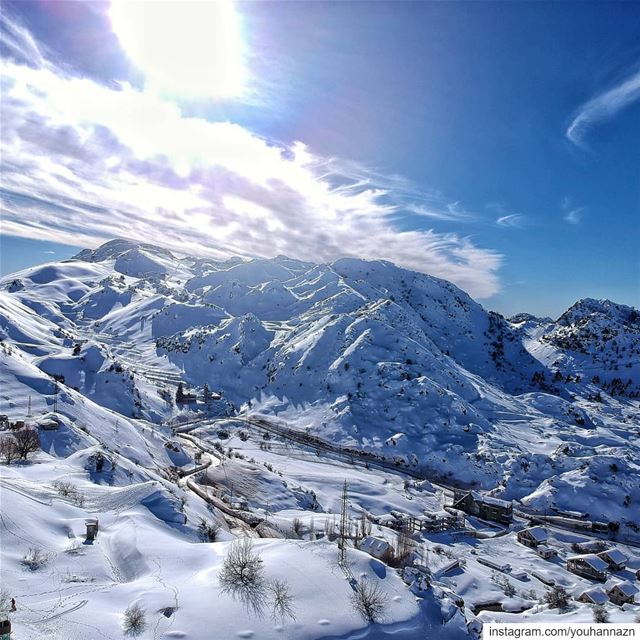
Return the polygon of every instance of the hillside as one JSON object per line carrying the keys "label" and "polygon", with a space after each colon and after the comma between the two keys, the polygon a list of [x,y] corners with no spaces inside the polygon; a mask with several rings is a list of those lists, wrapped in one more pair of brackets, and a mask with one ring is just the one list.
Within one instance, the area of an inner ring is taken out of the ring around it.
{"label": "hillside", "polygon": [[[121,610],[136,592],[148,592],[147,609],[173,606],[170,591],[181,591],[182,621],[202,615],[186,604],[219,568],[223,546],[244,528],[239,519],[207,503],[176,477],[195,466],[196,445],[209,447],[210,481],[242,496],[242,508],[260,516],[285,538],[294,520],[323,522],[340,510],[339,497],[345,473],[351,478],[353,511],[384,519],[393,510],[417,515],[430,508],[442,511],[444,496],[451,486],[476,488],[536,513],[578,511],[590,519],[614,524],[622,534],[635,535],[640,519],[640,318],[636,310],[608,301],[581,300],[555,321],[523,314],[509,319],[487,310],[451,283],[384,262],[345,258],[330,264],[314,264],[285,258],[224,261],[177,256],[151,245],[115,240],[68,260],[27,269],[0,279],[0,413],[12,420],[50,421],[54,409],[61,426],[55,431],[41,430],[43,449],[35,464],[1,465],[5,535],[56,554],[56,573],[67,571],[66,546],[79,536],[84,517],[99,513],[106,529],[101,557],[92,559],[93,547],[72,571],[118,587],[111,593]],[[276,540],[260,543],[270,574],[283,573],[282,563],[306,564],[327,593],[342,590],[345,581],[326,569],[327,542]],[[397,595],[388,630],[404,626],[416,634],[439,618],[451,586],[416,605],[396,573],[386,574],[385,589]],[[301,577],[287,571],[302,604],[294,638],[351,637],[362,625],[354,614],[339,610],[325,631]],[[220,522],[219,542],[195,546],[202,517]],[[77,601],[101,621],[112,615],[102,599],[96,604],[73,582]],[[55,482],[69,477],[85,497],[82,506],[56,493]],[[171,544],[180,547],[186,565],[157,564]],[[22,548],[3,556],[3,571],[19,575]],[[378,574],[380,568],[354,549],[355,572]],[[162,638],[198,636],[171,635],[172,615],[157,626]],[[366,468],[344,470],[348,456],[367,459]],[[99,451],[109,458],[107,469],[98,474],[92,466]],[[66,637],[69,628],[51,623],[52,637]],[[454,615],[446,633],[459,634],[464,627]],[[41,634],[43,629],[32,615],[23,628]],[[229,638],[237,636],[232,616],[223,620]],[[184,438],[170,428],[182,424]],[[26,532],[19,512],[30,522]]]}

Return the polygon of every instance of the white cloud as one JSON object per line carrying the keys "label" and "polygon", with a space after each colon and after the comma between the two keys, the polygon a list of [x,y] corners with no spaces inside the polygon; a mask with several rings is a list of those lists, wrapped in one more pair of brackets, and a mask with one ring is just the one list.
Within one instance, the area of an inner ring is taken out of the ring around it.
{"label": "white cloud", "polygon": [[443,203],[436,201],[426,204],[411,204],[406,207],[408,211],[419,216],[436,220],[450,222],[470,222],[477,219],[475,214],[467,211],[461,206],[459,202],[447,203]]}
{"label": "white cloud", "polygon": [[358,165],[317,156],[303,144],[276,145],[235,124],[183,116],[178,106],[152,93],[125,86],[118,90],[83,79],[67,77],[48,62],[34,69],[12,61],[3,62],[2,144],[3,232],[8,234],[92,247],[110,237],[122,237],[150,242],[185,253],[223,257],[232,254],[267,257],[282,254],[306,260],[329,261],[345,256],[390,260],[400,265],[451,280],[477,297],[488,297],[500,290],[498,271],[502,261],[499,253],[475,246],[471,238],[457,234],[420,230],[400,231],[394,224],[395,217],[409,205],[425,217],[458,222],[471,217],[458,203],[448,204],[436,193],[422,193],[399,176],[383,176]]}
{"label": "white cloud", "polygon": [[578,208],[572,209],[566,212],[563,218],[568,222],[575,225],[579,224],[581,222],[583,215],[583,208],[579,207]]}
{"label": "white cloud", "polygon": [[526,217],[521,214],[508,214],[497,218],[496,223],[500,226],[511,228],[522,228],[526,223]]}
{"label": "white cloud", "polygon": [[566,137],[579,147],[585,147],[584,139],[589,129],[595,124],[600,121],[612,118],[625,107],[640,99],[640,72],[639,70],[621,83],[594,97],[580,107],[566,131]]}
{"label": "white cloud", "polygon": [[585,211],[585,207],[575,206],[569,196],[562,199],[561,207],[564,213],[563,219],[570,224],[577,225],[582,221]]}

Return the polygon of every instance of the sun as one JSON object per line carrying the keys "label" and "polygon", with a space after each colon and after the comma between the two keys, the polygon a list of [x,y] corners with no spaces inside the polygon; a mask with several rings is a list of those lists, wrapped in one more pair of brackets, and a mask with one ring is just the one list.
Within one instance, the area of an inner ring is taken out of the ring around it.
{"label": "sun", "polygon": [[240,19],[231,0],[200,1],[196,0],[113,0],[110,10],[111,25],[123,48],[132,61],[143,73],[148,84],[162,91],[177,95],[234,98],[241,96],[246,90],[246,75],[244,48]]}

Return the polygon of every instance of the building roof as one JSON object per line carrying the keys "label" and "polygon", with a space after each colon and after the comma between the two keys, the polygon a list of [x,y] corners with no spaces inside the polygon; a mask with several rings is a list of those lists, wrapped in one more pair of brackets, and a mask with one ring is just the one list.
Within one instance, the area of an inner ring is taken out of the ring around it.
{"label": "building roof", "polygon": [[513,504],[509,501],[506,501],[501,499],[490,496],[485,495],[475,491],[472,491],[471,494],[475,501],[502,508],[511,508]]}
{"label": "building roof", "polygon": [[630,582],[626,581],[613,585],[609,591],[610,593],[613,589],[617,588],[626,596],[630,597],[635,595],[640,590],[636,587]]}
{"label": "building roof", "polygon": [[614,548],[615,549],[609,549],[602,552],[598,554],[600,557],[605,556],[609,558],[613,562],[617,564],[622,564],[627,561],[627,557],[618,549]]}
{"label": "building roof", "polygon": [[548,538],[547,531],[543,527],[539,526],[535,526],[523,530],[522,533],[526,532],[530,534],[533,539],[540,543],[546,542]]}
{"label": "building roof", "polygon": [[390,547],[390,543],[383,539],[371,536],[369,536],[363,539],[360,546],[361,550],[371,553],[381,554],[386,552]]}
{"label": "building roof", "polygon": [[607,570],[608,564],[598,556],[594,554],[586,554],[588,555],[575,556],[567,559],[570,560],[576,560],[581,561],[587,564],[596,571],[603,572]]}
{"label": "building roof", "polygon": [[594,588],[583,592],[579,598],[588,597],[594,604],[604,604],[608,601],[608,597],[606,593],[602,589]]}
{"label": "building roof", "polygon": [[541,545],[538,545],[537,550],[539,552],[543,552],[547,551],[555,553],[556,552],[553,548],[543,544],[539,544]]}

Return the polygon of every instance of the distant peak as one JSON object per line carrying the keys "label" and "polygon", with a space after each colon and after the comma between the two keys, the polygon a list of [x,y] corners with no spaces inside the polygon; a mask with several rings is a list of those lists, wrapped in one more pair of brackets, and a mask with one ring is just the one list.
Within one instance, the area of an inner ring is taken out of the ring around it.
{"label": "distant peak", "polygon": [[174,258],[173,254],[169,251],[161,247],[154,245],[132,241],[127,239],[117,238],[106,242],[95,249],[84,249],[73,257],[74,260],[80,260],[88,262],[100,262],[117,258],[128,252],[136,249],[143,250],[149,253],[163,256],[172,259]]}

